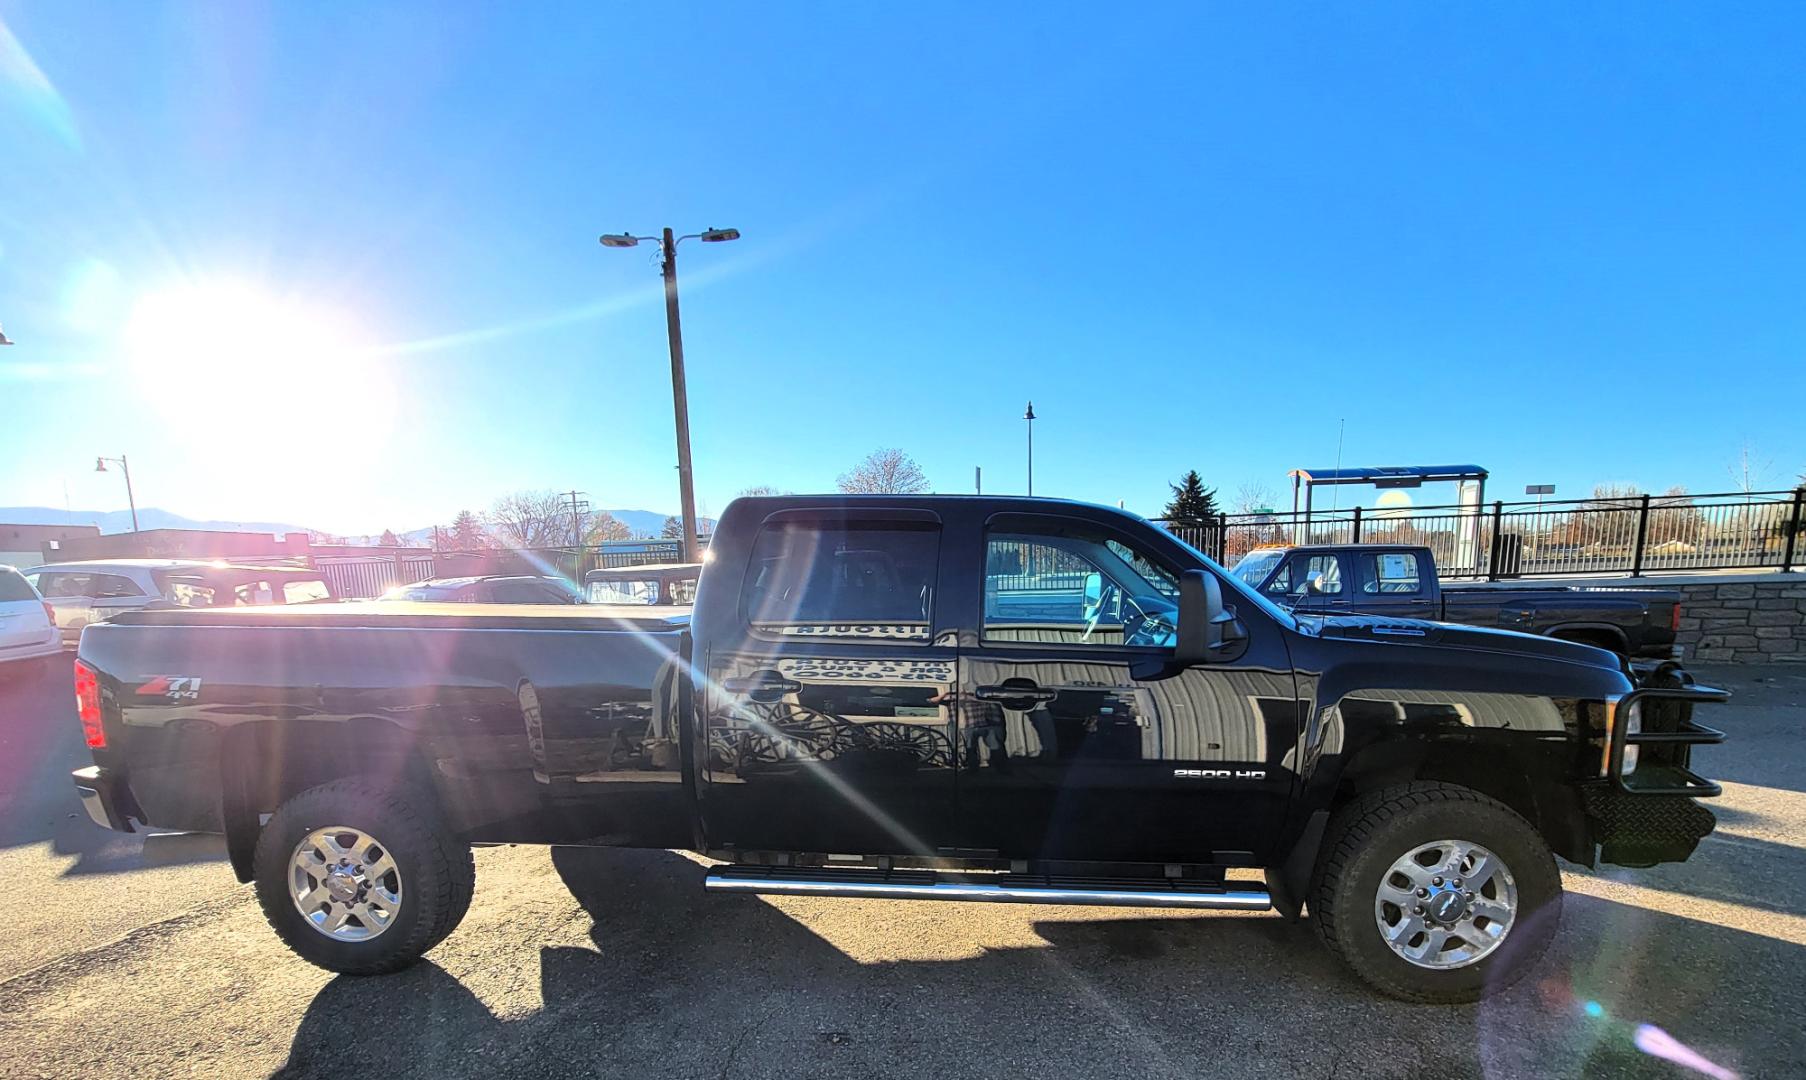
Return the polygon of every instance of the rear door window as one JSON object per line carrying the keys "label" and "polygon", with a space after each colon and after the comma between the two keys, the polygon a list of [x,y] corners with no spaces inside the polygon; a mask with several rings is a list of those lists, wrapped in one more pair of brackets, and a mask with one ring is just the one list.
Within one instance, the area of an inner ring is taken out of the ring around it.
{"label": "rear door window", "polygon": [[1363,592],[1370,594],[1410,594],[1419,592],[1422,587],[1416,554],[1407,552],[1378,552],[1363,557]]}
{"label": "rear door window", "polygon": [[925,642],[929,640],[940,542],[939,526],[861,522],[785,522],[766,525],[757,538],[742,597],[744,615],[755,632],[782,637],[825,637]]}
{"label": "rear door window", "polygon": [[38,596],[24,576],[13,570],[0,568],[0,603],[28,601],[36,601]]}
{"label": "rear door window", "polygon": [[45,598],[79,598],[88,596],[89,581],[90,575],[86,573],[68,572],[47,572],[42,575],[39,582],[39,590]]}
{"label": "rear door window", "polygon": [[132,580],[124,576],[109,574],[91,574],[85,594],[94,598],[107,598],[138,597],[144,595],[143,590]]}

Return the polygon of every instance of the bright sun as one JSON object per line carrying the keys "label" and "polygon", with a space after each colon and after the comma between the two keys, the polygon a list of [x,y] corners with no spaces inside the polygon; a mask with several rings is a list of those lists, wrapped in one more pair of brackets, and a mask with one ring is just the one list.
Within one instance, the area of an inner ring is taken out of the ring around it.
{"label": "bright sun", "polygon": [[158,413],[168,432],[185,442],[231,452],[220,463],[232,472],[269,468],[275,459],[327,465],[368,452],[386,440],[395,407],[393,386],[385,364],[371,352],[360,328],[341,312],[298,298],[278,295],[241,282],[191,283],[144,295],[133,307],[121,344],[143,401]]}

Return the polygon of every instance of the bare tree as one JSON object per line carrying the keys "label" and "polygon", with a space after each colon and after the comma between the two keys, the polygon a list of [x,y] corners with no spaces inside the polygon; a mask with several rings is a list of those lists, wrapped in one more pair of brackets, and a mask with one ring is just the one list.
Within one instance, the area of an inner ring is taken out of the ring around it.
{"label": "bare tree", "polygon": [[1238,486],[1231,506],[1231,512],[1238,514],[1253,514],[1256,510],[1273,507],[1278,496],[1270,486],[1262,482],[1253,481],[1244,483]]}
{"label": "bare tree", "polygon": [[788,494],[771,485],[755,485],[750,487],[743,489],[736,494],[735,498],[767,497]]}
{"label": "bare tree", "polygon": [[1763,461],[1761,453],[1746,439],[1741,445],[1737,457],[1727,465],[1727,470],[1738,492],[1748,495],[1763,488],[1772,472],[1774,462],[1772,458]]}
{"label": "bare tree", "polygon": [[522,548],[550,547],[569,543],[572,535],[572,522],[569,505],[559,493],[547,490],[514,492],[497,499],[486,516],[486,523],[499,539],[511,547]]}
{"label": "bare tree", "polygon": [[1704,517],[1685,486],[1673,486],[1655,500],[1648,525],[1647,542],[1657,545],[1671,541],[1696,544],[1703,543]]}
{"label": "bare tree", "polygon": [[900,449],[882,448],[871,453],[851,470],[840,475],[837,480],[839,490],[844,493],[912,494],[927,492],[930,486],[928,479],[911,457]]}
{"label": "bare tree", "polygon": [[1642,489],[1635,484],[1615,482],[1595,483],[1588,507],[1606,509],[1624,506],[1641,498],[1644,493]]}
{"label": "bare tree", "polygon": [[589,520],[584,543],[590,546],[595,546],[605,541],[632,539],[632,530],[624,523],[605,511],[598,511],[588,515]]}

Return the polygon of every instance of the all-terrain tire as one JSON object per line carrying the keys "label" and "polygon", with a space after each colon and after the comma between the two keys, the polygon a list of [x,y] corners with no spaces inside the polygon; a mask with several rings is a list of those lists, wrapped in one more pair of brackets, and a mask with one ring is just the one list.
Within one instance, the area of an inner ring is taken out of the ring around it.
{"label": "all-terrain tire", "polygon": [[[326,970],[347,974],[382,974],[408,967],[452,932],[468,911],[474,888],[474,865],[470,847],[446,827],[430,794],[404,787],[399,790],[371,779],[353,778],[333,781],[301,792],[281,804],[259,833],[253,864],[256,894],[267,920],[283,942],[302,958]],[[340,940],[321,931],[302,914],[290,890],[291,859],[301,841],[315,831],[339,826],[358,830],[377,840],[393,859],[402,884],[399,904],[391,924],[366,941]]]}
{"label": "all-terrain tire", "polygon": [[[1526,975],[1546,950],[1559,925],[1562,896],[1561,877],[1546,842],[1529,822],[1505,805],[1471,789],[1439,782],[1415,782],[1367,793],[1336,812],[1328,828],[1310,894],[1311,914],[1323,943],[1365,981],[1389,996],[1424,1003],[1469,1003],[1503,989]],[[1382,935],[1376,908],[1381,882],[1397,861],[1424,845],[1450,839],[1480,845],[1502,859],[1516,888],[1516,913],[1498,944],[1488,953],[1464,966],[1436,969],[1416,964],[1392,948]]]}

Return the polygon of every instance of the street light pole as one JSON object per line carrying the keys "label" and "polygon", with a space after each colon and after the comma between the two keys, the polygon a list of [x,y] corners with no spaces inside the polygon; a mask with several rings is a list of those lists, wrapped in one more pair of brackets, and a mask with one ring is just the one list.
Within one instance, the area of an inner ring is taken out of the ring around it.
{"label": "street light pole", "polygon": [[1027,422],[1027,459],[1028,477],[1027,494],[1032,497],[1033,493],[1033,423],[1036,418],[1031,399],[1028,403],[1023,419]]}
{"label": "street light pole", "polygon": [[683,533],[682,544],[682,561],[690,563],[698,562],[697,538],[698,526],[695,509],[686,386],[676,272],[676,244],[672,228],[665,227],[662,234],[663,262],[662,266],[671,364]]}
{"label": "street light pole", "polygon": [[642,240],[659,240],[663,257],[661,267],[665,294],[669,347],[671,362],[683,536],[682,541],[683,562],[700,562],[698,543],[698,522],[696,516],[687,404],[687,394],[676,273],[676,248],[682,239],[698,239],[706,243],[731,241],[739,238],[738,229],[709,229],[699,234],[676,236],[671,228],[665,227],[660,238],[634,236],[630,234],[608,234],[599,238],[603,246],[614,248],[634,247]]}
{"label": "street light pole", "polygon": [[131,516],[133,533],[139,531],[139,527],[129,469],[126,456],[122,454],[116,458],[96,456],[96,472],[106,472],[106,462],[111,461],[116,462],[120,466],[126,485]]}

